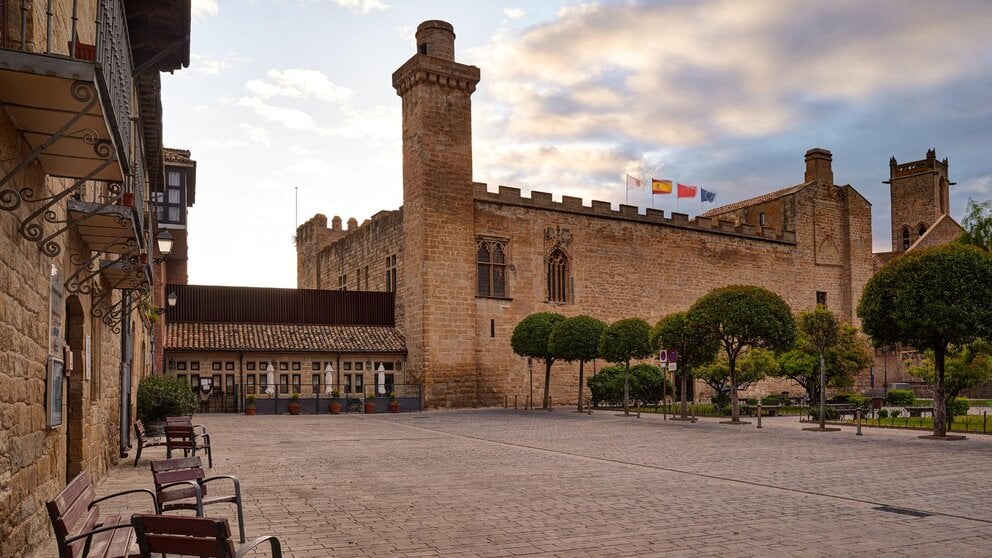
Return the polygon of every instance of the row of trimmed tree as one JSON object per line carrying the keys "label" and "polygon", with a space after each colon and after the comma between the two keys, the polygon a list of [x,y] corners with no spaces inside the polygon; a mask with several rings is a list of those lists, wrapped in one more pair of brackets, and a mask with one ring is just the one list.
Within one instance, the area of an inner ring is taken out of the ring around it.
{"label": "row of trimmed tree", "polygon": [[[629,413],[629,371],[631,361],[649,358],[660,348],[677,350],[680,373],[682,414],[686,414],[687,383],[693,372],[717,390],[729,387],[732,422],[740,422],[738,390],[764,375],[792,378],[820,403],[820,426],[825,418],[825,386],[848,386],[856,373],[871,364],[871,354],[855,328],[839,322],[835,315],[822,306],[794,317],[783,298],[764,288],[747,285],[734,285],[716,289],[699,298],[688,311],[668,315],[652,327],[641,318],[623,319],[609,325],[589,316],[568,317],[543,311],[524,318],[515,329],[510,343],[515,353],[545,362],[543,408],[548,408],[552,366],[556,360],[579,361],[579,411],[583,406],[584,364],[598,357],[625,367],[624,406]],[[992,254],[986,249],[955,242],[938,248],[910,252],[891,261],[869,280],[857,309],[863,328],[876,347],[896,343],[915,348],[926,356],[924,367],[929,363],[935,392],[934,436],[945,436],[948,418],[945,405],[966,385],[973,385],[992,376]],[[947,389],[947,364],[950,358],[953,379],[951,389]]]}

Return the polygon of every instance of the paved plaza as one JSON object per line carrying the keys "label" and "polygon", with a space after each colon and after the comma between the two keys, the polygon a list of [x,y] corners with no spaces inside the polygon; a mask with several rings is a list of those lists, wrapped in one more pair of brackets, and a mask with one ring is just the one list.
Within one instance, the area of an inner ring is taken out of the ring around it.
{"label": "paved plaza", "polygon": [[[860,438],[849,428],[833,433],[804,432],[795,416],[765,419],[763,427],[722,425],[710,418],[692,424],[667,421],[656,415],[628,419],[603,410],[586,416],[561,408],[554,412],[493,409],[415,413],[397,415],[281,416],[197,415],[214,439],[214,474],[234,474],[242,479],[248,537],[276,533],[290,557],[418,556],[722,556],[992,556],[992,487],[987,483],[992,437],[974,436],[958,443],[917,440],[920,433],[868,428]],[[163,449],[147,449],[138,468],[122,462],[98,488],[99,494],[152,484],[147,459],[160,459]]]}

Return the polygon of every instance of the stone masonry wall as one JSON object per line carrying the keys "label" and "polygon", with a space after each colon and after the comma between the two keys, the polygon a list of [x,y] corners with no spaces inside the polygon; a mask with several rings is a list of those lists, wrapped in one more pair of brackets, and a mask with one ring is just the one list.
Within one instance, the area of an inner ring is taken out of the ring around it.
{"label": "stone masonry wall", "polygon": [[[871,272],[870,235],[870,206],[852,190],[824,184],[796,192],[796,236],[768,231],[765,239],[755,233],[755,227],[729,226],[700,218],[691,222],[677,215],[665,220],[655,212],[638,216],[631,207],[612,212],[601,204],[583,208],[579,199],[565,197],[562,203],[552,202],[549,195],[537,192],[524,199],[515,188],[501,188],[499,194],[484,191],[483,185],[476,185],[476,235],[509,238],[508,300],[477,297],[476,323],[479,405],[502,405],[506,395],[517,395],[521,406],[531,385],[526,360],[513,354],[508,341],[517,322],[535,311],[555,311],[569,316],[587,314],[609,322],[628,317],[641,317],[653,324],[666,314],[687,309],[698,297],[717,287],[738,283],[761,285],[778,293],[797,311],[814,307],[817,291],[827,292],[828,305],[846,321],[852,321],[851,302]],[[574,303],[547,303],[545,259],[548,252],[547,236],[565,229],[572,240],[567,246],[574,285]],[[556,362],[553,369],[552,397],[559,403],[575,403],[577,392],[577,365]],[[543,364],[535,361],[533,378],[535,398],[543,391]],[[752,392],[775,393],[782,391],[785,384],[773,381],[752,388]],[[865,236],[850,241],[852,231]]]}

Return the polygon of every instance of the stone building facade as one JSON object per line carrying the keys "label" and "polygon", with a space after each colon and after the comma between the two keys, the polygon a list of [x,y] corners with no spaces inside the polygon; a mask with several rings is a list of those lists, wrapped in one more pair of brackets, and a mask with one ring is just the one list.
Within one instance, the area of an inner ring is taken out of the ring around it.
{"label": "stone building facade", "polygon": [[[161,108],[158,73],[188,66],[189,2],[57,0],[53,2],[0,2],[0,180],[0,542],[0,557],[29,555],[49,541],[51,530],[45,506],[77,474],[85,470],[98,480],[129,449],[128,425],[134,412],[136,383],[151,370],[151,334],[147,298],[155,279],[150,267],[155,255],[155,226],[146,211],[150,193],[161,187]],[[133,69],[147,64],[148,71],[135,76]]]}
{"label": "stone building facade", "polygon": [[[536,191],[526,198],[519,189],[502,186],[494,189],[472,181],[471,96],[480,80],[480,69],[454,61],[454,29],[445,22],[427,21],[417,31],[418,52],[393,74],[393,84],[402,102],[404,204],[399,211],[383,211],[361,225],[342,230],[337,216],[328,230],[326,217],[319,214],[297,229],[299,288],[396,290],[397,322],[407,340],[409,374],[424,383],[427,406],[467,406],[502,404],[505,398],[543,389],[543,374],[530,374],[527,361],[513,354],[509,341],[515,324],[534,311],[555,311],[569,316],[588,314],[608,322],[637,315],[653,323],[669,313],[686,309],[700,296],[714,288],[735,283],[758,284],[779,293],[797,312],[824,303],[847,322],[858,324],[854,310],[863,288],[873,271],[870,204],[851,186],[834,183],[830,151],[812,148],[805,154],[805,173],[800,184],[714,210],[696,218],[622,205],[614,211],[609,203],[566,196],[555,202],[550,194]],[[555,401],[574,401],[577,391],[576,367],[556,363],[550,388]],[[349,273],[368,267],[370,279],[360,284]],[[388,283],[395,257],[398,280]]]}

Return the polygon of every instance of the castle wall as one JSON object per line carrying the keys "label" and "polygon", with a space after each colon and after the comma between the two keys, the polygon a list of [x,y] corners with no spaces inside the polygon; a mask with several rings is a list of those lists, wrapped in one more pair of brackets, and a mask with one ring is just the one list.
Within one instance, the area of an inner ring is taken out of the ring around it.
{"label": "castle wall", "polygon": [[[535,191],[530,198],[521,197],[515,188],[501,188],[498,194],[484,191],[484,185],[476,185],[475,235],[509,239],[508,299],[476,297],[477,363],[480,405],[502,405],[505,395],[518,395],[522,405],[531,382],[526,360],[513,354],[509,340],[517,323],[532,312],[551,311],[573,316],[585,313],[609,323],[622,318],[641,317],[653,324],[667,314],[688,309],[697,298],[715,288],[731,284],[756,284],[780,294],[796,312],[815,306],[817,290],[827,293],[827,305],[846,321],[852,321],[851,302],[871,272],[870,236],[870,206],[858,197],[853,199],[847,190],[829,185],[811,186],[796,193],[796,233],[781,233],[766,228],[760,236],[755,227],[701,218],[691,221],[677,214],[665,219],[659,211],[640,216],[631,206],[614,211],[601,201],[585,208],[578,199],[565,197],[561,203],[551,201],[550,195]],[[563,247],[569,255],[574,286],[574,302],[547,303],[545,259],[560,231],[567,231],[570,242]],[[577,395],[577,365],[555,363],[551,396],[559,403],[574,403]],[[543,391],[543,364],[534,362],[534,394]],[[773,381],[753,388],[755,392],[778,393],[788,385]],[[864,234],[869,233],[851,245],[850,233]]]}

